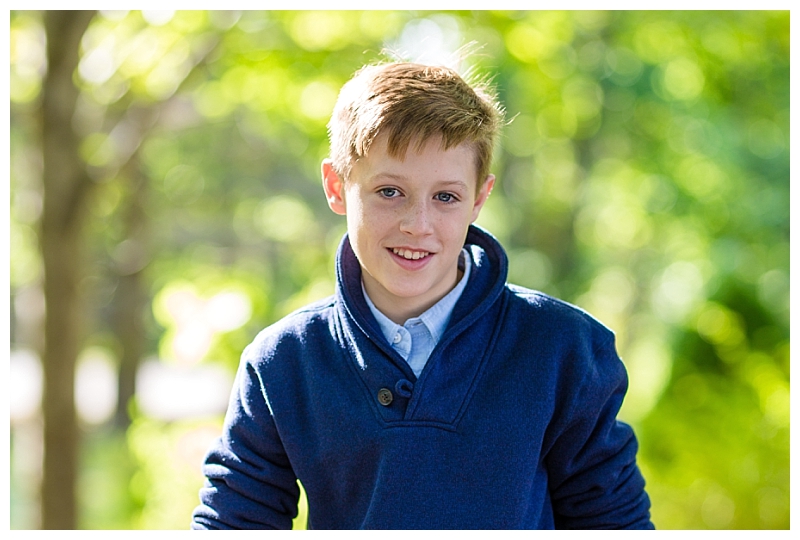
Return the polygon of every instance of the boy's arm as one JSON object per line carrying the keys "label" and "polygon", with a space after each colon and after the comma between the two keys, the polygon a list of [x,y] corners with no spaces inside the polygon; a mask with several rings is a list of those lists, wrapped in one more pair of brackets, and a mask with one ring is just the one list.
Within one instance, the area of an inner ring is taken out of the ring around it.
{"label": "boy's arm", "polygon": [[557,434],[546,459],[556,527],[560,529],[653,529],[649,514],[650,502],[644,488],[644,480],[636,464],[637,443],[631,427],[616,420],[627,386],[627,374],[610,338],[585,358],[577,361],[569,370],[566,397],[558,403],[563,413],[554,423]]}
{"label": "boy's arm", "polygon": [[235,381],[222,436],[207,454],[203,470],[207,480],[200,492],[201,505],[194,510],[192,529],[292,529],[292,519],[296,516],[299,493],[296,477],[286,455],[262,390],[262,386],[254,366],[243,358]]}

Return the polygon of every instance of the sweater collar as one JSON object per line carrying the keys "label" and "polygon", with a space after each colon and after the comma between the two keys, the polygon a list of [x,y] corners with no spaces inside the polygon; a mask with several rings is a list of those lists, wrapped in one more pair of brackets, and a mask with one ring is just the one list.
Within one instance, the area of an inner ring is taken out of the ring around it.
{"label": "sweater collar", "polygon": [[[473,267],[464,291],[454,308],[447,329],[441,339],[447,340],[467,328],[489,308],[501,293],[507,277],[508,263],[504,250],[497,240],[487,231],[475,225],[470,225],[464,246],[472,255]],[[392,349],[383,336],[380,326],[373,315],[364,297],[361,285],[361,268],[349,242],[349,236],[345,234],[338,248],[336,258],[336,294],[350,317],[369,338],[388,353]]]}

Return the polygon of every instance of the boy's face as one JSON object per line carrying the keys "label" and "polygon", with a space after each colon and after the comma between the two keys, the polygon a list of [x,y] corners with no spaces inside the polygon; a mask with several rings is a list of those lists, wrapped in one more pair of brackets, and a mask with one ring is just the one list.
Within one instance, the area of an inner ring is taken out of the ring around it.
{"label": "boy's face", "polygon": [[455,286],[458,276],[457,262],[469,225],[476,219],[494,184],[494,176],[490,175],[476,192],[476,170],[473,150],[465,144],[446,150],[441,150],[439,138],[431,138],[418,153],[413,142],[402,161],[388,155],[385,135],[379,135],[370,148],[368,155],[354,164],[349,178],[345,183],[336,175],[329,160],[322,162],[323,186],[331,209],[337,214],[346,215],[350,243],[361,265],[364,287],[378,309],[398,324],[422,313],[444,296]]}

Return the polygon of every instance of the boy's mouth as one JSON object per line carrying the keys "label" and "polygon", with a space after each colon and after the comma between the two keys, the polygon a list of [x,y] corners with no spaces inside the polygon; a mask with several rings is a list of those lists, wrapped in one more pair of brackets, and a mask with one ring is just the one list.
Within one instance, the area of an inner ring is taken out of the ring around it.
{"label": "boy's mouth", "polygon": [[408,260],[416,260],[421,259],[430,255],[430,253],[425,251],[414,251],[406,249],[392,248],[393,253]]}

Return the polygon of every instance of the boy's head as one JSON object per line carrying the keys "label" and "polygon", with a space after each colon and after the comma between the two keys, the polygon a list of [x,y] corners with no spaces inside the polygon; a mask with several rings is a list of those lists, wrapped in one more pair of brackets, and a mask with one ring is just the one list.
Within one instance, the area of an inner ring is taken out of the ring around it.
{"label": "boy's head", "polygon": [[354,162],[366,156],[378,133],[387,135],[389,156],[402,157],[412,142],[419,149],[432,138],[440,136],[445,150],[466,143],[473,149],[477,176],[476,190],[480,188],[489,171],[495,139],[502,119],[502,109],[487,87],[480,85],[470,86],[453,70],[440,66],[429,66],[411,63],[390,63],[364,66],[342,89],[328,125],[331,148],[330,156],[334,170],[344,182],[348,179]]}
{"label": "boy's head", "polygon": [[458,260],[469,226],[478,216],[494,184],[494,176],[489,174],[493,143],[501,117],[500,108],[487,92],[473,89],[449,68],[402,63],[363,67],[342,89],[330,123],[331,158],[322,162],[323,187],[330,207],[335,213],[346,215],[350,244],[362,268],[362,283],[374,305],[387,316],[399,324],[424,312],[455,286],[459,277]]}

